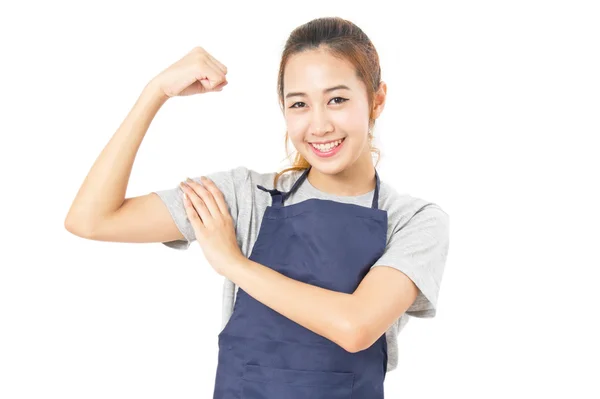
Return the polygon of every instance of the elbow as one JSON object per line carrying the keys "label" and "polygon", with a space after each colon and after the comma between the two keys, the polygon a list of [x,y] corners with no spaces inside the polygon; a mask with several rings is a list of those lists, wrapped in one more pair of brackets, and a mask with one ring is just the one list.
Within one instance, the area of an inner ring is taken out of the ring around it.
{"label": "elbow", "polygon": [[366,344],[366,336],[365,329],[358,323],[350,321],[345,323],[345,327],[343,333],[343,337],[340,341],[344,344],[342,346],[347,352],[354,353],[359,352],[367,348],[369,345]]}
{"label": "elbow", "polygon": [[356,353],[362,351],[366,349],[370,346],[365,344],[366,340],[363,335],[355,332],[346,350],[351,353]]}
{"label": "elbow", "polygon": [[67,231],[76,236],[90,239],[93,234],[93,226],[89,223],[83,222],[79,220],[74,220],[74,218],[67,215],[64,222],[64,226]]}

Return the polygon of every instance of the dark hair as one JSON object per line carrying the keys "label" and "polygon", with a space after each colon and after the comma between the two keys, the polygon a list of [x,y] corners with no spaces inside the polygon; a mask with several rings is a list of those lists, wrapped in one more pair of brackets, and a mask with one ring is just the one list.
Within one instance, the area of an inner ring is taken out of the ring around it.
{"label": "dark hair", "polygon": [[[283,111],[284,103],[283,82],[285,66],[292,55],[306,51],[321,49],[338,58],[347,60],[355,67],[357,78],[364,82],[367,89],[368,101],[370,111],[369,130],[373,128],[375,121],[372,115],[374,97],[381,83],[381,71],[378,53],[368,36],[355,24],[339,17],[325,17],[312,20],[294,29],[287,40],[283,51],[279,69],[277,89],[280,105]],[[289,171],[306,169],[311,164],[298,152],[291,166],[277,173],[274,179],[274,189],[279,178],[284,173]],[[369,144],[372,152],[377,153],[379,162],[380,151],[372,145],[372,133],[369,133]],[[285,141],[286,154],[289,159],[288,144],[288,134],[286,130]]]}

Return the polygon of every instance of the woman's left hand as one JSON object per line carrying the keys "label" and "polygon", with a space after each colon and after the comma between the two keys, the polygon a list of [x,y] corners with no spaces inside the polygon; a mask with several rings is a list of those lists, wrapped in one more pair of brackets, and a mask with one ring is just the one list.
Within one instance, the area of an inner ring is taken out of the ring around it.
{"label": "woman's left hand", "polygon": [[210,179],[202,177],[201,184],[190,179],[180,185],[184,193],[184,204],[188,218],[193,226],[196,238],[200,245],[206,258],[216,272],[223,276],[228,267],[233,267],[246,259],[238,246],[233,221],[222,193]]}

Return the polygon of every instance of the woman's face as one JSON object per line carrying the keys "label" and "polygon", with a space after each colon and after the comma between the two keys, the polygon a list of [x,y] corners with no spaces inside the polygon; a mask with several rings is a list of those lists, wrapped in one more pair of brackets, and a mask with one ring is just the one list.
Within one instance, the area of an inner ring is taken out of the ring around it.
{"label": "woman's face", "polygon": [[[356,76],[354,67],[346,61],[334,57],[322,50],[312,50],[291,56],[285,68],[284,79],[284,114],[289,136],[296,149],[313,167],[326,174],[336,174],[351,166],[359,159],[371,159],[368,137],[369,119],[369,108],[366,87]],[[313,143],[329,143],[315,148]]]}

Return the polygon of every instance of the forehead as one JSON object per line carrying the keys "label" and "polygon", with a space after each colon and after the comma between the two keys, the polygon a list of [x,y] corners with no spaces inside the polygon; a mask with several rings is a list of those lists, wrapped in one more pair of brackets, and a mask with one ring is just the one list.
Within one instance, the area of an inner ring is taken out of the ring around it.
{"label": "forehead", "polygon": [[284,75],[284,94],[291,91],[302,91],[317,90],[338,84],[345,84],[351,88],[356,86],[359,82],[355,72],[354,66],[344,59],[337,58],[322,50],[311,50],[296,54],[290,57],[286,65]]}

